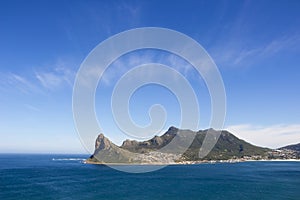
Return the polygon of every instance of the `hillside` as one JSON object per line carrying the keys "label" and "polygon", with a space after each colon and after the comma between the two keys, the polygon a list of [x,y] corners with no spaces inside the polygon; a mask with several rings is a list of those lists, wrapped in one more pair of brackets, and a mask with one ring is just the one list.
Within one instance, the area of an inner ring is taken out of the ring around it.
{"label": "hillside", "polygon": [[[239,158],[255,156],[265,157],[270,149],[263,148],[255,146],[240,139],[227,131],[222,131],[220,136],[214,147],[208,155],[203,158],[199,158],[199,152],[206,134],[216,134],[217,132],[212,129],[195,132],[190,130],[181,130],[171,126],[166,133],[161,136],[156,136],[149,140],[140,142],[133,140],[126,140],[120,147],[114,144],[110,141],[101,133],[97,138],[95,146],[95,152],[88,161],[92,162],[115,163],[169,163],[185,161],[216,160],[226,160],[234,158]],[[184,154],[179,154],[185,150],[186,150]],[[193,141],[192,144],[188,143],[188,141]],[[187,144],[189,144],[187,149]],[[193,140],[189,139],[194,138]]]}
{"label": "hillside", "polygon": [[285,149],[289,150],[296,151],[299,153],[300,153],[300,143],[298,144],[290,145],[283,147],[279,148],[281,149]]}
{"label": "hillside", "polygon": [[[245,141],[238,138],[229,132],[227,131],[222,131],[220,136],[217,142],[212,150],[204,159],[209,160],[225,160],[230,159],[234,157],[238,158],[256,156],[266,156],[269,149],[255,146]],[[189,149],[187,150],[183,156],[187,160],[201,160],[198,155],[199,151],[205,136],[208,134],[208,130],[204,130],[197,133],[196,137],[193,142]]]}

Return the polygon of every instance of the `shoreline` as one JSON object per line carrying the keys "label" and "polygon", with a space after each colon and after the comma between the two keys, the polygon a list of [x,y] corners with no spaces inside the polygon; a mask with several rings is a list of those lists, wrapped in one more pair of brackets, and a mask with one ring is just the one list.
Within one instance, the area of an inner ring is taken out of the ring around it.
{"label": "shoreline", "polygon": [[186,161],[182,162],[166,163],[110,163],[96,162],[85,160],[83,162],[84,164],[103,165],[112,165],[117,166],[115,165],[130,166],[134,166],[161,165],[188,165],[207,164],[215,164],[228,163],[235,164],[233,163],[250,162],[300,162],[300,159],[272,159],[252,160],[246,160],[233,159],[229,160],[221,160],[201,161]]}

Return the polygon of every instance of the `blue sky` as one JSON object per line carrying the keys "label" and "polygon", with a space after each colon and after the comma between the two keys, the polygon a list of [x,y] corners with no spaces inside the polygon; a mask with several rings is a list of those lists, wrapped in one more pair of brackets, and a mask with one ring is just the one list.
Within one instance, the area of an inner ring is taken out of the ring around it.
{"label": "blue sky", "polygon": [[[73,120],[72,107],[72,90],[76,73],[84,59],[95,46],[112,35],[129,29],[149,26],[169,28],[184,33],[199,42],[206,50],[218,66],[224,82],[227,98],[227,113],[224,127],[240,137],[258,145],[273,147],[300,142],[300,27],[300,3],[296,1],[151,1],[13,1],[0,1],[0,138],[0,152],[61,153],[86,153],[79,140]],[[160,102],[170,114],[165,127],[178,124],[178,103],[169,92],[155,86],[149,86],[134,95],[132,106],[132,118],[141,124],[147,124],[147,110],[150,104]],[[112,123],[111,116],[102,115],[108,108],[108,103],[110,84],[116,77],[111,78],[108,70],[106,82],[99,86],[96,98],[96,107],[98,119],[103,125],[104,133],[117,143],[126,137],[114,136],[116,129]],[[178,69],[187,76],[198,93],[201,115],[201,128],[207,128],[209,124],[209,97],[205,85],[200,78],[194,77],[193,70]],[[123,65],[137,64],[152,61],[172,64],[167,53],[148,50],[127,55],[119,60]],[[183,61],[175,58],[176,66],[184,66]],[[152,93],[160,94],[163,99],[157,98]],[[117,67],[118,62],[110,67]]]}

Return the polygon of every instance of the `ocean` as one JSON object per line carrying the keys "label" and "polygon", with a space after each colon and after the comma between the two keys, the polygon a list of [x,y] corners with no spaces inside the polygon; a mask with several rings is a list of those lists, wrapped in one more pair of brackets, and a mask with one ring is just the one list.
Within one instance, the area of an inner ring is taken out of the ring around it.
{"label": "ocean", "polygon": [[13,199],[28,199],[32,200],[39,199],[112,199],[116,200],[121,199],[126,200],[141,199],[145,200],[149,199],[153,200],[166,199],[201,199],[228,200],[279,199],[300,199],[300,162],[254,162],[184,165],[175,165],[166,167],[157,171],[147,173],[133,174],[117,171],[106,166],[85,164],[81,161],[89,156],[87,155],[36,155],[14,154],[0,154],[0,200]]}

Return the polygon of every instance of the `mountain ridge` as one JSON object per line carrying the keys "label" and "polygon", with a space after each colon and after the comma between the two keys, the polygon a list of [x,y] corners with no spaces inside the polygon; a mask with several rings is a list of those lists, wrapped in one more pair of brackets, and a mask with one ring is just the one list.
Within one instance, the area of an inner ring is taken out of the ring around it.
{"label": "mountain ridge", "polygon": [[215,144],[211,151],[204,157],[199,157],[199,153],[203,142],[207,134],[217,135],[218,131],[210,129],[195,131],[187,130],[182,130],[172,126],[161,136],[155,136],[148,140],[139,142],[135,140],[125,140],[119,147],[113,143],[101,133],[97,138],[95,144],[95,153],[86,161],[94,163],[166,163],[164,164],[197,161],[202,161],[238,159],[248,158],[257,159],[267,158],[271,149],[256,146],[240,139],[228,131],[222,130],[219,138],[213,141]]}
{"label": "mountain ridge", "polygon": [[280,148],[278,148],[282,150],[285,149],[296,151],[300,153],[300,143],[296,144],[294,144],[288,145]]}

